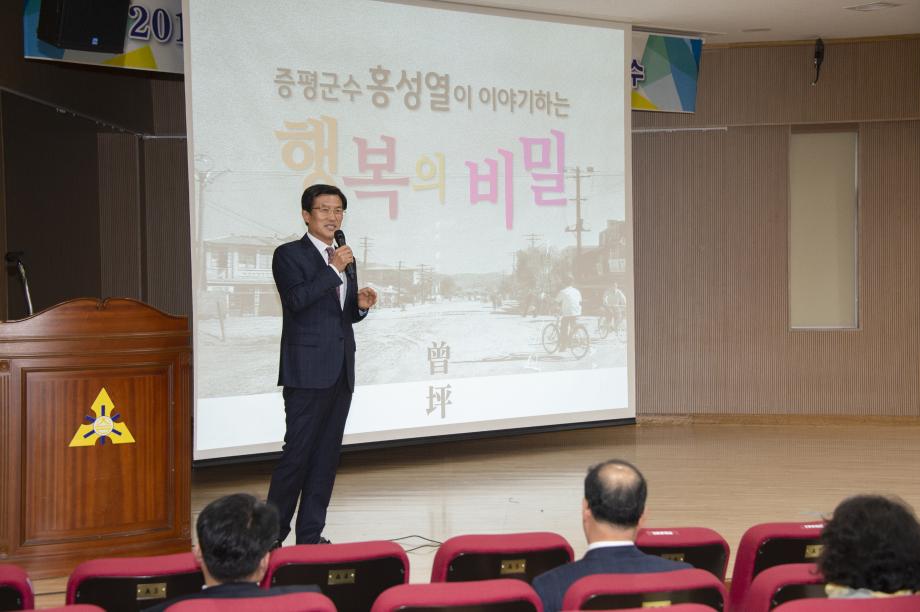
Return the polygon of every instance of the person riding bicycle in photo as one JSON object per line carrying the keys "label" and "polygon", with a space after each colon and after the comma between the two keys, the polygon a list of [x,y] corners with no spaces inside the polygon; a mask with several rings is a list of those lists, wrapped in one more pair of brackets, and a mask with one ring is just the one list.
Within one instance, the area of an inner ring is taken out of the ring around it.
{"label": "person riding bicycle in photo", "polygon": [[605,290],[602,300],[602,308],[608,321],[612,323],[611,330],[619,330],[620,326],[626,315],[627,300],[625,294],[620,288],[618,283],[614,282],[613,287]]}
{"label": "person riding bicycle in photo", "polygon": [[580,291],[574,287],[574,279],[571,275],[567,275],[564,280],[565,284],[564,288],[560,290],[555,299],[560,308],[560,328],[559,351],[564,350],[569,344],[571,337],[577,318],[582,312],[582,297]]}

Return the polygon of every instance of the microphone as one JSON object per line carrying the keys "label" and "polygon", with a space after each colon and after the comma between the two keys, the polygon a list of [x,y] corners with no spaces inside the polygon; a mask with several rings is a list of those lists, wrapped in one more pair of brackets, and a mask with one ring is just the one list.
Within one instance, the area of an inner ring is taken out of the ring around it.
{"label": "microphone", "polygon": [[9,263],[15,263],[19,262],[24,254],[24,251],[10,251],[5,254],[5,261]]}
{"label": "microphone", "polygon": [[[355,283],[356,277],[356,271],[354,262],[347,264],[345,272],[349,280]],[[334,232],[334,238],[338,246],[341,247],[346,245],[346,241],[344,233],[340,228]]]}

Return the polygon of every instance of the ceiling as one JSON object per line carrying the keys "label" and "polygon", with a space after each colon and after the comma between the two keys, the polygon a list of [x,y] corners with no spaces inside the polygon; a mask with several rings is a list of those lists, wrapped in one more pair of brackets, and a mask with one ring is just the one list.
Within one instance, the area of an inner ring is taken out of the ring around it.
{"label": "ceiling", "polygon": [[[461,0],[458,3],[616,21],[654,30],[674,31],[700,34],[711,44],[745,43],[773,41],[810,40],[819,37],[826,39],[889,36],[920,33],[920,0],[892,0],[880,3],[869,0]],[[869,11],[846,10],[846,7],[859,6],[868,4],[894,4],[899,6]]]}

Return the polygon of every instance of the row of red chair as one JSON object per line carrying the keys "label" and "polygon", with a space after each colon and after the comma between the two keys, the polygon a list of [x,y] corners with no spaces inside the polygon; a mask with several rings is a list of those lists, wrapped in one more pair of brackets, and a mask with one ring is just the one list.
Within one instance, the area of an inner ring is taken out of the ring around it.
{"label": "row of red chair", "polygon": [[[823,581],[811,563],[800,564],[817,556],[821,523],[777,523],[754,526],[743,535],[737,554],[730,594],[726,598],[724,580],[729,551],[726,540],[712,530],[701,528],[646,529],[640,532],[636,545],[647,552],[685,561],[698,568],[660,575],[604,576],[581,587],[595,593],[576,606],[597,609],[599,596],[607,609],[649,604],[705,602],[717,610],[767,611],[793,599],[824,596]],[[367,542],[348,544],[286,547],[273,552],[262,587],[296,584],[317,584],[339,610],[369,610],[387,588],[408,583],[409,559],[401,547],[391,542]],[[108,609],[139,610],[163,599],[200,590],[204,578],[190,553],[152,558],[106,559],[87,562],[77,567],[68,581],[67,604],[96,603]],[[528,583],[537,575],[573,559],[573,549],[563,537],[550,533],[507,534],[448,538],[435,556],[431,578],[433,583],[512,578]],[[31,607],[31,591],[19,594],[19,606],[4,605],[4,581],[0,575],[0,610]]]}

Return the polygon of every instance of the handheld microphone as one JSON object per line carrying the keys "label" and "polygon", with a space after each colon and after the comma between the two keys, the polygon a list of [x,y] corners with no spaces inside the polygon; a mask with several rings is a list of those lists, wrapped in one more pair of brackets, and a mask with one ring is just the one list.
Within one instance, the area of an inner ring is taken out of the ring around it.
{"label": "handheld microphone", "polygon": [[5,261],[9,263],[15,263],[19,262],[24,254],[24,251],[10,251],[5,254]]}
{"label": "handheld microphone", "polygon": [[[346,241],[344,233],[340,228],[334,232],[334,238],[338,246],[341,247],[346,245]],[[354,282],[356,278],[356,271],[354,262],[347,264],[345,272],[349,280]]]}

